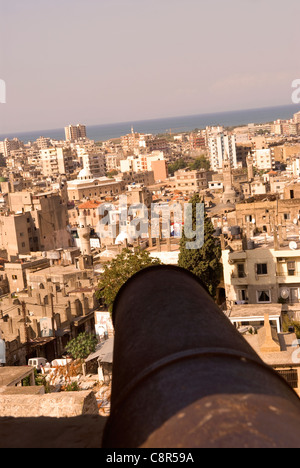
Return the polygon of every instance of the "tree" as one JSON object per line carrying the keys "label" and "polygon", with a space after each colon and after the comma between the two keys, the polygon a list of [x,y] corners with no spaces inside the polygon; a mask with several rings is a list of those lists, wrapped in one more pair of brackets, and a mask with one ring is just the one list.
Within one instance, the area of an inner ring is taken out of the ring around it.
{"label": "tree", "polygon": [[86,359],[89,355],[95,351],[98,341],[95,335],[90,334],[85,332],[80,334],[75,338],[73,339],[67,344],[66,349],[72,356],[76,360],[82,360]]}
{"label": "tree", "polygon": [[108,178],[112,178],[120,173],[116,170],[111,170],[111,171],[106,174],[106,175]]}
{"label": "tree", "polygon": [[[183,233],[180,244],[179,266],[188,270],[197,276],[207,288],[212,297],[215,298],[218,286],[222,277],[222,265],[220,261],[221,257],[221,248],[220,243],[213,235],[215,230],[211,222],[211,221],[205,212],[204,225],[204,245],[199,249],[190,250],[185,247],[187,243],[194,240],[187,238],[183,228]],[[196,204],[201,202],[199,195],[197,194],[189,201],[193,206],[193,229],[196,230]]]}
{"label": "tree", "polygon": [[122,286],[136,273],[145,268],[161,264],[160,260],[156,258],[152,258],[149,253],[140,249],[133,253],[130,249],[124,249],[121,254],[120,254],[107,265],[105,266],[102,278],[99,284],[97,293],[96,294],[98,299],[104,301],[110,312],[112,312],[114,302],[117,295]]}
{"label": "tree", "polygon": [[179,159],[173,163],[168,165],[168,171],[171,176],[174,176],[175,172],[176,172],[181,169],[185,169],[187,166],[187,162],[183,159]]}
{"label": "tree", "polygon": [[201,156],[195,159],[195,161],[190,164],[189,167],[192,170],[198,170],[202,169],[209,170],[210,168],[210,161],[203,155],[201,155]]}

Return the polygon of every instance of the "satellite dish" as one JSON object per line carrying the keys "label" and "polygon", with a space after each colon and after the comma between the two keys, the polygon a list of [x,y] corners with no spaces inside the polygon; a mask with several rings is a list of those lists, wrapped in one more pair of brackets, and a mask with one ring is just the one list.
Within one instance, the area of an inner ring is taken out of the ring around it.
{"label": "satellite dish", "polygon": [[295,241],[291,241],[293,242],[290,242],[289,247],[291,250],[297,250],[298,247],[296,242]]}
{"label": "satellite dish", "polygon": [[281,294],[281,298],[284,299],[288,299],[290,295],[290,292],[288,288],[284,288],[283,290],[282,288]]}

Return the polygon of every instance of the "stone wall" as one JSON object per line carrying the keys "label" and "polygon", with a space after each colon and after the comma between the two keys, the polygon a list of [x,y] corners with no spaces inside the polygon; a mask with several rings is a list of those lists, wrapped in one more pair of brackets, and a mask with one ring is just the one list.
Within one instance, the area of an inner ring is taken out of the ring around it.
{"label": "stone wall", "polygon": [[94,393],[89,391],[83,391],[79,392],[65,392],[52,394],[38,395],[12,395],[0,394],[0,413],[1,417],[27,418],[36,417],[68,418],[86,415],[99,415],[97,403]]}

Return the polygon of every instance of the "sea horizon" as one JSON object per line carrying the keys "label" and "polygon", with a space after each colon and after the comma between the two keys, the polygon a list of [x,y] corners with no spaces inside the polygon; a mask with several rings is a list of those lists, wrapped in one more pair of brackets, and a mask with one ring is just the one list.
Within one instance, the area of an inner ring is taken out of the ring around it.
{"label": "sea horizon", "polygon": [[[209,126],[237,127],[249,124],[262,124],[274,121],[278,119],[287,120],[292,118],[295,113],[300,111],[300,106],[293,104],[288,105],[232,111],[189,115],[175,117],[151,119],[95,125],[86,125],[87,133],[88,138],[95,141],[105,141],[118,138],[131,132],[132,127],[135,132],[157,135],[159,134],[170,133],[174,134],[188,132],[198,129],[203,129]],[[0,140],[17,138],[25,143],[36,141],[41,136],[55,140],[65,140],[64,128],[59,128],[55,129],[50,129],[38,130],[0,134]],[[73,121],[72,125],[77,125]]]}

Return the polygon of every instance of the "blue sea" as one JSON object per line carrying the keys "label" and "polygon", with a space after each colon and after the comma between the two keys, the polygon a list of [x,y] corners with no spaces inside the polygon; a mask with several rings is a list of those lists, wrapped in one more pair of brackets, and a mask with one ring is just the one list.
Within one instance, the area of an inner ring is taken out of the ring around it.
{"label": "blue sea", "polygon": [[[87,126],[87,135],[91,140],[102,141],[118,138],[131,132],[132,126],[135,132],[153,134],[176,133],[192,131],[196,129],[203,129],[207,126],[214,126],[221,125],[225,127],[239,126],[251,123],[263,123],[272,122],[278,119],[289,119],[293,117],[293,114],[300,111],[299,106],[294,105],[234,111],[218,113],[195,115],[129,122],[106,124],[91,126]],[[7,138],[18,138],[25,143],[30,141],[34,141],[41,136],[45,137],[49,137],[56,140],[65,140],[64,128],[59,129],[48,129],[23,133],[17,132],[13,134],[0,135],[0,140]]]}

